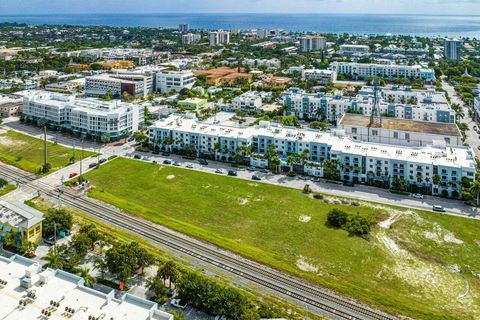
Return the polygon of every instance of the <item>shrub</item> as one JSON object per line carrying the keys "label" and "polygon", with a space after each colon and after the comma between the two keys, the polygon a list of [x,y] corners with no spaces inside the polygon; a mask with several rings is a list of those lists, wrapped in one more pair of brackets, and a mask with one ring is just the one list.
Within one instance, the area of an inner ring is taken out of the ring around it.
{"label": "shrub", "polygon": [[350,217],[347,222],[345,226],[345,230],[352,236],[361,236],[363,237],[369,234],[370,230],[370,221],[366,218],[357,213],[356,215]]}
{"label": "shrub", "polygon": [[305,184],[304,188],[303,189],[303,193],[308,194],[309,194],[313,191],[312,190],[309,184]]}
{"label": "shrub", "polygon": [[343,228],[346,224],[348,220],[348,214],[345,212],[338,209],[333,209],[328,213],[327,220],[328,224],[333,227],[338,228]]}
{"label": "shrub", "polygon": [[316,199],[322,200],[324,197],[322,194],[315,194],[313,197]]}

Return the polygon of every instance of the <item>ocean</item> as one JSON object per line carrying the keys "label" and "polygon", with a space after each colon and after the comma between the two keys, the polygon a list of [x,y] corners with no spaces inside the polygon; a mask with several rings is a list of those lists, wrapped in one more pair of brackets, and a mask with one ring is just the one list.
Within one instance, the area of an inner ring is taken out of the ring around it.
{"label": "ocean", "polygon": [[0,22],[17,22],[33,24],[97,25],[154,27],[175,28],[180,23],[188,23],[193,29],[227,29],[278,28],[290,31],[301,32],[368,34],[398,34],[428,36],[480,37],[480,16],[425,15],[334,14],[212,14],[70,14],[62,15],[58,14],[44,15],[0,15]]}

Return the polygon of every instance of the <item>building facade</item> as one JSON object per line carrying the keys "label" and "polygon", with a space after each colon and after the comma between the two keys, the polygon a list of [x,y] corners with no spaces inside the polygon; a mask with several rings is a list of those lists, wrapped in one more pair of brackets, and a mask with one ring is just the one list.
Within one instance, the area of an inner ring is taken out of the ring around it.
{"label": "building facade", "polygon": [[229,44],[230,42],[230,32],[221,30],[217,31],[215,31],[209,32],[208,37],[209,35],[209,45],[211,46],[215,46]]}
{"label": "building facade", "polygon": [[178,92],[185,88],[190,89],[192,88],[195,82],[195,78],[194,74],[190,71],[166,71],[164,72],[157,73],[156,78],[156,90],[162,93],[168,93],[174,90]]}
{"label": "building facade", "polygon": [[16,247],[21,248],[22,246],[30,243],[35,244],[39,244],[42,239],[42,225],[43,217],[42,213],[20,202],[10,202],[0,201],[0,241],[1,243],[8,234],[13,235]]}
{"label": "building facade", "polygon": [[[279,126],[265,121],[254,127],[233,127],[203,123],[191,118],[179,115],[173,115],[168,118],[157,122],[149,128],[149,142],[154,148],[175,151],[189,149],[198,156],[216,159],[220,161],[232,161],[237,153],[244,156],[245,161],[265,167],[269,164],[265,159],[265,155],[270,145],[274,147],[280,159],[282,170],[289,166],[285,159],[292,154],[308,153],[308,158],[304,163],[304,173],[314,173],[319,176],[326,174],[321,168],[325,162],[335,163],[334,170],[340,180],[358,183],[375,184],[379,182],[386,186],[391,186],[394,181],[401,179],[411,186],[422,188],[427,193],[460,198],[462,179],[475,180],[476,168],[473,152],[470,148],[461,146],[450,146],[404,147],[356,141],[347,137],[314,130],[304,130]],[[241,147],[252,147],[251,155],[244,154]]]}
{"label": "building facade", "polygon": [[328,70],[314,69],[306,69],[302,71],[302,80],[310,81],[314,81],[318,84],[325,84],[336,81],[337,79],[337,75],[335,71]]}
{"label": "building facade", "polygon": [[383,64],[369,64],[349,62],[332,62],[330,65],[330,69],[338,73],[350,76],[354,78],[371,78],[375,77],[394,78],[400,77],[419,78],[429,81],[436,81],[435,72],[433,69],[424,68],[419,65],[407,66],[409,65]]}
{"label": "building facade", "polygon": [[301,52],[322,51],[326,49],[326,40],[324,37],[317,35],[307,35],[309,36],[304,36],[298,38],[300,46],[299,48]]}
{"label": "building facade", "polygon": [[189,33],[187,34],[182,35],[182,44],[187,44],[187,45],[196,43],[200,42],[201,38],[201,36],[202,35],[198,34]]}
{"label": "building facade", "polygon": [[369,46],[365,45],[361,45],[343,44],[345,45],[340,45],[339,55],[349,56],[360,55],[365,55],[369,54],[370,49]]}
{"label": "building facade", "polygon": [[5,96],[0,95],[0,116],[3,118],[7,118],[13,116],[19,116],[22,112],[22,99]]}
{"label": "building facade", "polygon": [[24,97],[23,106],[24,109],[23,116],[26,120],[38,122],[44,122],[55,128],[69,130],[73,132],[90,136],[96,136],[107,135],[112,140],[117,140],[136,131],[143,126],[144,120],[144,107],[139,105],[121,102],[116,100],[106,102],[89,98],[85,99],[77,98],[75,96],[65,95],[49,92],[32,92]]}
{"label": "building facade", "polygon": [[453,60],[457,61],[461,59],[461,49],[462,43],[460,40],[453,38],[446,38],[444,41],[444,57],[449,60]]}

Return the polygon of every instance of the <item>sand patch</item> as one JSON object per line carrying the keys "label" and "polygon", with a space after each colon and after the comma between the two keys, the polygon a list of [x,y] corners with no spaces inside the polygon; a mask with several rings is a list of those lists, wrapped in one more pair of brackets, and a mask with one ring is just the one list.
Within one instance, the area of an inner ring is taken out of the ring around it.
{"label": "sand patch", "polygon": [[304,257],[301,257],[297,259],[296,264],[297,268],[298,268],[303,271],[317,273],[319,269],[318,268],[318,267],[308,262]]}
{"label": "sand patch", "polygon": [[175,175],[169,175],[165,178],[168,180],[171,180],[175,178]]}
{"label": "sand patch", "polygon": [[311,216],[303,215],[302,214],[299,218],[299,221],[303,223],[306,223],[310,221],[311,220]]}
{"label": "sand patch", "polygon": [[257,183],[248,183],[249,186],[256,187],[260,184]]}
{"label": "sand patch", "polygon": [[6,136],[0,136],[0,145],[2,145],[8,147],[17,147],[28,144],[26,142],[19,140],[15,140],[10,138]]}
{"label": "sand patch", "polygon": [[239,204],[243,206],[244,205],[248,204],[249,200],[246,198],[238,198],[238,200]]}

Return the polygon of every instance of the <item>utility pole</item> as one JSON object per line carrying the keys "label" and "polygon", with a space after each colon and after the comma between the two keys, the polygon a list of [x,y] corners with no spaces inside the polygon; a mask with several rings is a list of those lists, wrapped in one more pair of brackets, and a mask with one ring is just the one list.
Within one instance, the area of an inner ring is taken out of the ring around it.
{"label": "utility pole", "polygon": [[46,124],[43,128],[44,132],[44,170],[48,169],[47,168],[47,133]]}
{"label": "utility pole", "polygon": [[80,164],[80,170],[79,181],[80,183],[83,182],[82,169],[83,152],[84,150],[84,140],[82,137],[81,144],[81,149],[82,147],[81,151]]}

